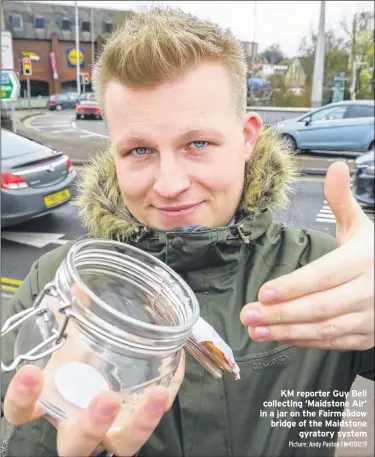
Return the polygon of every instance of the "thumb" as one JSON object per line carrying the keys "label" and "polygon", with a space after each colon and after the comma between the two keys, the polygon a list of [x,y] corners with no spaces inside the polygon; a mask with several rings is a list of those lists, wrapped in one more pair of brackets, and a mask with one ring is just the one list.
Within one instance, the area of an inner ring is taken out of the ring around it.
{"label": "thumb", "polygon": [[361,210],[352,193],[350,187],[350,172],[346,163],[338,161],[332,164],[328,169],[325,181],[324,190],[325,197],[336,219],[337,229],[337,238],[340,244],[345,241],[356,227],[361,219]]}

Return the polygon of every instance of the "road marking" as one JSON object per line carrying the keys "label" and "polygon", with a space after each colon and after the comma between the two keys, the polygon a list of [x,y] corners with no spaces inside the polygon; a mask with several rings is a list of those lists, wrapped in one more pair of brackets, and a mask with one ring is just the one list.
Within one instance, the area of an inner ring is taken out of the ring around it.
{"label": "road marking", "polygon": [[56,134],[66,132],[72,132],[72,131],[76,132],[76,130],[74,129],[63,129],[61,130],[57,130],[51,131],[48,133]]}
{"label": "road marking", "polygon": [[29,232],[17,232],[3,231],[1,234],[1,238],[10,241],[20,244],[22,244],[38,248],[43,248],[50,244],[66,244],[64,239],[64,243],[59,239],[64,238],[65,234],[53,233]]}
{"label": "road marking", "polygon": [[0,286],[1,291],[2,291],[14,294],[17,291],[18,287],[14,286],[9,286],[2,284]]}
{"label": "road marking", "polygon": [[14,278],[5,277],[1,277],[1,281],[0,288],[2,292],[15,293],[20,285],[23,283],[23,280],[18,279]]}
{"label": "road marking", "polygon": [[25,119],[23,123],[26,128],[36,129],[35,128],[32,124],[32,121],[37,118],[42,118],[50,116],[50,113],[44,113],[42,114],[36,114]]}
{"label": "road marking", "polygon": [[89,131],[85,129],[83,129],[79,127],[77,127],[76,122],[73,121],[72,124],[72,126],[76,128],[76,129],[81,131],[82,132],[90,134],[101,137],[105,138],[109,138],[109,136],[107,135],[102,134],[95,132]]}
{"label": "road marking", "polygon": [[6,277],[1,277],[1,283],[5,283],[13,285],[20,285],[23,281],[19,279]]}
{"label": "road marking", "polygon": [[[323,200],[323,205],[320,209],[316,217],[316,222],[335,224],[336,223],[336,219],[333,213],[326,200]],[[364,212],[373,223],[374,220],[374,211],[369,208],[362,208]]]}
{"label": "road marking", "polygon": [[91,134],[84,134],[79,136],[79,138],[84,138],[96,136],[94,133],[89,133]]}
{"label": "road marking", "polygon": [[65,126],[69,126],[70,128],[71,124],[68,122],[50,122],[52,123],[38,124],[33,123],[32,125],[39,128],[47,128]]}

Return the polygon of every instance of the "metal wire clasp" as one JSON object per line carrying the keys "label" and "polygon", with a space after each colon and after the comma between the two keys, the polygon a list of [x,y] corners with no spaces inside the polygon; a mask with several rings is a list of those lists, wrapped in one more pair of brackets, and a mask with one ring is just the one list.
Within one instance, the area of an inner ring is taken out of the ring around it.
{"label": "metal wire clasp", "polygon": [[[54,282],[49,282],[43,289],[36,299],[32,307],[22,311],[7,319],[1,329],[1,339],[8,333],[16,329],[26,322],[27,320],[36,315],[44,315],[47,320],[49,319],[47,312],[49,308],[40,306],[43,298],[47,294],[59,299],[59,311],[65,314],[64,321],[60,329],[53,329],[50,337],[35,347],[25,354],[19,354],[9,366],[1,362],[1,371],[8,372],[15,370],[22,361],[35,361],[43,358],[51,354],[62,347],[66,339],[66,335],[65,331],[67,327],[70,316],[69,309],[71,305],[64,299],[55,286]],[[43,348],[52,344],[50,348],[43,351]]]}

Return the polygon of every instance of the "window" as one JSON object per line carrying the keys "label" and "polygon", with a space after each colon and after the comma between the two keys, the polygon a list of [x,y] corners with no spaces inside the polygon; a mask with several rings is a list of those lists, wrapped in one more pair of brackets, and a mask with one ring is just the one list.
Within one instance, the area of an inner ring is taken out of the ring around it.
{"label": "window", "polygon": [[11,15],[10,18],[11,27],[14,28],[23,28],[23,20],[21,15],[17,14],[13,15]]}
{"label": "window", "polygon": [[40,152],[41,147],[40,144],[29,139],[18,135],[5,129],[2,129],[1,136],[1,148],[2,158],[6,159],[28,154]]}
{"label": "window", "polygon": [[35,16],[35,28],[38,29],[44,29],[45,27],[45,19],[43,17],[39,16]]}
{"label": "window", "polygon": [[104,31],[107,33],[111,33],[113,29],[113,23],[109,22],[105,22]]}
{"label": "window", "polygon": [[374,106],[365,105],[357,104],[359,105],[354,105],[348,106],[348,109],[346,113],[345,118],[359,118],[370,117],[374,117]]}
{"label": "window", "polygon": [[88,21],[82,21],[82,23],[81,28],[82,32],[90,32],[90,22]]}
{"label": "window", "polygon": [[339,105],[341,106],[337,106],[323,109],[313,113],[311,117],[312,121],[338,120],[343,119],[346,111],[347,107],[346,105]]}
{"label": "window", "polygon": [[70,31],[71,29],[71,21],[69,19],[65,18],[64,17],[61,21],[61,29],[64,30]]}

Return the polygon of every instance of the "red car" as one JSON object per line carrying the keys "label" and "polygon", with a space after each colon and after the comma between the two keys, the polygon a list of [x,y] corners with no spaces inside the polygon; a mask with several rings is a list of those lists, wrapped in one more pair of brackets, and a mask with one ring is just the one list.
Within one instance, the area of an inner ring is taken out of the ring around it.
{"label": "red car", "polygon": [[83,119],[87,117],[93,117],[97,119],[102,119],[102,110],[97,101],[93,100],[81,100],[76,106],[75,111],[76,115],[76,119]]}

